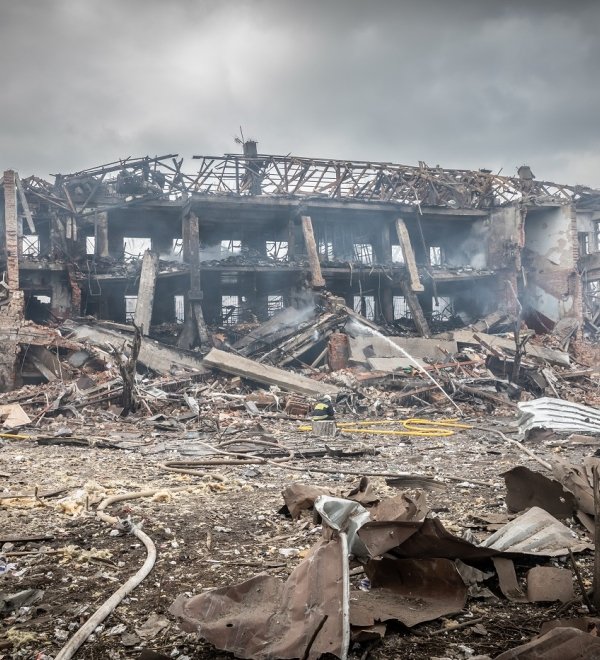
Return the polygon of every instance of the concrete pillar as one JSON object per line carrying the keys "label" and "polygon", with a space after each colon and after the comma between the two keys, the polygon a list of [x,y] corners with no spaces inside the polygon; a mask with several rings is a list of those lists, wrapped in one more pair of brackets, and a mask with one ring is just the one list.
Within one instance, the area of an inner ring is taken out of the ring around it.
{"label": "concrete pillar", "polygon": [[387,323],[392,323],[394,320],[393,293],[391,282],[386,282],[382,284],[380,297],[381,310],[381,314]]}
{"label": "concrete pillar", "polygon": [[288,223],[288,261],[290,262],[294,261],[296,253],[296,224],[293,216],[290,216]]}
{"label": "concrete pillar", "polygon": [[68,283],[63,277],[63,273],[57,272],[52,272],[51,281],[51,310],[52,314],[61,319],[67,318],[70,314],[71,308],[71,293]]}
{"label": "concrete pillar", "polygon": [[184,263],[190,263],[190,256],[191,252],[190,247],[190,214],[183,214],[181,219],[182,229],[182,258]]}
{"label": "concrete pillar", "polygon": [[135,325],[140,328],[143,335],[148,335],[150,329],[153,307],[156,282],[159,266],[159,255],[147,249],[143,257],[134,318]]}
{"label": "concrete pillar", "polygon": [[95,252],[98,257],[105,258],[109,257],[108,224],[108,215],[105,211],[96,215],[95,228]]}
{"label": "concrete pillar", "polygon": [[417,292],[422,292],[424,288],[420,280],[414,252],[406,226],[402,218],[396,218],[396,230],[404,258],[405,263],[410,277],[410,286],[412,291]]}
{"label": "concrete pillar", "polygon": [[318,252],[317,249],[314,236],[312,222],[310,216],[302,216],[301,220],[303,233],[309,260],[311,275],[311,283],[313,288],[324,288],[326,284],[322,275]]}
{"label": "concrete pillar", "polygon": [[384,220],[374,245],[376,261],[381,264],[388,264],[392,263],[392,247],[390,226],[388,222]]}

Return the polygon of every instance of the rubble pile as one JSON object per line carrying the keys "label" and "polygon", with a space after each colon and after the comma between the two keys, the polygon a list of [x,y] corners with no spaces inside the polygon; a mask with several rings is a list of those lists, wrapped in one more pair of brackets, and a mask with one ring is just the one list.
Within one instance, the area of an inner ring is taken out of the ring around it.
{"label": "rubble pile", "polygon": [[[597,363],[580,357],[594,353],[571,325],[541,336],[497,314],[463,329],[425,337],[402,336],[361,317],[332,295],[321,293],[301,308],[287,308],[265,322],[211,329],[212,345],[193,352],[164,341],[164,328],[143,335],[138,327],[88,318],[73,319],[51,327],[25,323],[17,340],[45,381],[0,394],[0,618],[0,658],[104,657],[109,658],[217,658],[222,650],[241,658],[391,658],[573,658],[596,657],[599,593],[592,589],[599,563],[594,561],[598,492],[600,421]],[[310,421],[313,405],[324,396],[331,399],[336,418],[328,422]]]}

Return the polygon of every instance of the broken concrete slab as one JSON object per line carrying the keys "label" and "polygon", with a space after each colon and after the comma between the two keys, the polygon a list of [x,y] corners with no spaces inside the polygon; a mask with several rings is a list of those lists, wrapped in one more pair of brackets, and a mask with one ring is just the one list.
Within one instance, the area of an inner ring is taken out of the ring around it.
{"label": "broken concrete slab", "polygon": [[394,349],[394,345],[401,347],[413,357],[423,358],[427,357],[437,360],[444,359],[448,353],[452,354],[457,352],[458,348],[456,341],[434,338],[410,337],[390,336],[385,338],[376,336],[353,335],[350,330],[350,338],[351,358],[358,361],[362,357],[368,358],[373,357],[381,358],[392,357],[397,357],[401,354]]}
{"label": "broken concrete slab", "polygon": [[[515,344],[514,340],[494,335],[490,335],[483,333],[476,333],[465,330],[458,330],[451,333],[452,338],[460,345],[476,346],[481,344],[478,338],[483,341],[486,345],[512,355],[515,353]],[[538,359],[558,366],[570,367],[570,358],[568,353],[551,349],[528,342],[525,349],[525,354]]]}
{"label": "broken concrete slab", "polygon": [[[198,374],[207,373],[200,355],[193,352],[180,349],[143,337],[138,358],[139,363],[161,375],[167,375],[179,371],[190,371]],[[118,348],[125,342],[130,344],[132,336],[119,331],[83,324],[71,323],[64,324],[72,331],[72,336],[81,342],[88,342],[105,350],[108,344]]]}
{"label": "broken concrete slab", "polygon": [[304,376],[263,364],[258,363],[252,360],[216,349],[212,349],[203,359],[203,366],[213,368],[257,382],[269,385],[275,385],[286,391],[289,391],[310,396],[329,395],[337,395],[340,390],[336,386],[312,380]]}
{"label": "broken concrete slab", "polygon": [[380,372],[391,373],[408,369],[415,369],[415,362],[417,362],[420,366],[425,367],[428,365],[418,358],[414,358],[414,361],[404,357],[396,357],[376,358],[374,357],[366,359],[368,364],[373,370]]}

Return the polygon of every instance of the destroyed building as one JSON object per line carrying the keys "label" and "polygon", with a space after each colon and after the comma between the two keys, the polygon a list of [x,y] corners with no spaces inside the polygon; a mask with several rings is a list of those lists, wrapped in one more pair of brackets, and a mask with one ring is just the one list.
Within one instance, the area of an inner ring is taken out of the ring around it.
{"label": "destroyed building", "polygon": [[[246,141],[243,155],[202,156],[185,164],[176,156],[127,159],[46,181],[7,170],[1,182],[0,227],[0,447],[4,456],[0,480],[0,658],[132,657],[136,660],[222,657],[221,650],[252,660],[338,658],[529,658],[529,649],[554,653],[535,657],[581,660],[597,649],[600,618],[579,615],[600,613],[600,555],[599,496],[600,399],[597,340],[598,326],[600,190],[537,181],[526,165],[513,178],[478,172],[264,155]],[[314,399],[327,396],[334,419],[316,419]]]}
{"label": "destroyed building", "polygon": [[242,155],[197,156],[189,163],[175,155],[128,159],[71,174],[56,174],[52,183],[35,176],[21,178],[13,170],[5,170],[0,195],[0,337],[5,347],[0,366],[0,387],[5,390],[24,383],[43,381],[44,356],[29,348],[50,343],[43,326],[56,326],[70,318],[89,317],[118,324],[136,323],[146,335],[157,336],[183,350],[209,347],[209,331],[219,328],[229,340],[241,337],[235,327],[265,321],[283,308],[303,308],[307,289],[329,291],[360,315],[399,334],[427,336],[436,331],[464,326],[495,313],[514,314],[522,301],[522,320],[538,332],[550,331],[562,319],[572,319],[582,333],[595,334],[600,310],[600,190],[537,181],[528,167],[520,167],[518,177],[497,176],[488,170],[469,171],[362,161],[333,160],[259,154],[256,142],[248,141]]}

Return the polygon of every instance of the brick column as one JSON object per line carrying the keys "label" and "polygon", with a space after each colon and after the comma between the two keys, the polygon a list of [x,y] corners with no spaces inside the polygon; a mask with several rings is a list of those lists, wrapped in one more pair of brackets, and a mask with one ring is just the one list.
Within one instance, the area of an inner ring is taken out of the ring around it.
{"label": "brick column", "polygon": [[18,229],[16,174],[13,170],[5,170],[3,179],[4,187],[5,211],[5,240],[7,259],[7,271],[8,283],[13,291],[19,289],[19,266],[18,243],[19,242]]}

